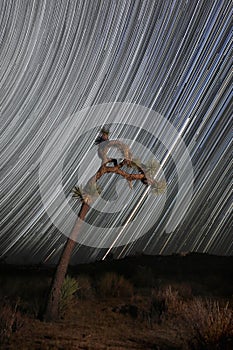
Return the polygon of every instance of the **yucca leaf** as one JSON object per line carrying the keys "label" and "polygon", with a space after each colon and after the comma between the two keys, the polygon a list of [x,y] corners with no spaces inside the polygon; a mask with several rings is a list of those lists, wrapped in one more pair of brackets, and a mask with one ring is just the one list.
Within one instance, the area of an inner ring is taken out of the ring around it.
{"label": "yucca leaf", "polygon": [[81,186],[79,187],[75,186],[72,191],[73,193],[73,197],[74,197],[80,200],[83,200],[83,191]]}
{"label": "yucca leaf", "polygon": [[163,194],[165,192],[166,188],[166,181],[162,180],[163,181],[154,182],[154,183],[151,187],[151,192],[156,195],[161,194]]}

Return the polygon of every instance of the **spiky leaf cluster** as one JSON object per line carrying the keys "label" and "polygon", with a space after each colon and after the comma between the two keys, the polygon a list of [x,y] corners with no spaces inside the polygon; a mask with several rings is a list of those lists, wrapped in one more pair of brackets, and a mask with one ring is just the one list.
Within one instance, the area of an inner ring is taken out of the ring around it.
{"label": "spiky leaf cluster", "polygon": [[100,134],[97,138],[94,143],[96,145],[98,145],[103,142],[107,140],[103,137],[104,133],[105,135],[109,135],[110,132],[108,128],[107,127],[103,127],[100,132]]}
{"label": "spiky leaf cluster", "polygon": [[131,163],[132,167],[137,168],[142,166],[142,164],[140,158],[133,158]]}
{"label": "spiky leaf cluster", "polygon": [[77,187],[78,186],[75,186],[72,191],[73,193],[72,197],[73,197],[81,201],[83,201],[83,194],[84,192],[81,186]]}
{"label": "spiky leaf cluster", "polygon": [[151,187],[151,192],[156,195],[163,194],[165,192],[166,188],[166,181],[164,180],[160,181],[155,181]]}
{"label": "spiky leaf cluster", "polygon": [[82,189],[82,186],[77,187],[76,185],[72,191],[73,193],[73,197],[79,200],[80,202],[88,204],[88,205],[92,203],[94,199],[98,197],[101,192],[101,191],[100,187],[95,183],[97,182],[93,182],[86,185],[84,189]]}
{"label": "spiky leaf cluster", "polygon": [[145,165],[145,169],[146,173],[151,177],[154,177],[158,171],[158,170],[160,166],[158,162],[154,159],[150,159]]}
{"label": "spiky leaf cluster", "polygon": [[90,184],[89,182],[85,188],[85,192],[92,197],[98,197],[102,190],[101,189],[99,185],[95,182],[91,182]]}
{"label": "spiky leaf cluster", "polygon": [[102,135],[103,134],[105,134],[109,135],[110,131],[109,128],[108,129],[105,125],[101,130]]}

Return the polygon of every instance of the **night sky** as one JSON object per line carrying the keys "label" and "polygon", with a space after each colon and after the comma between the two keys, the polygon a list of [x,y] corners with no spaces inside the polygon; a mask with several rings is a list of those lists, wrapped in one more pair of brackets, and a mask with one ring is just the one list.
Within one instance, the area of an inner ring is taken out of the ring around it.
{"label": "night sky", "polygon": [[94,143],[103,125],[110,127],[110,139],[121,139],[130,146],[134,155],[139,155],[143,162],[153,158],[160,163],[159,177],[166,180],[167,185],[165,193],[152,197],[136,182],[131,191],[126,181],[110,175],[102,180],[103,193],[88,215],[88,227],[84,228],[71,259],[73,263],[105,258],[111,253],[116,258],[139,253],[150,254],[170,254],[190,251],[222,255],[233,255],[233,241],[231,209],[232,100],[232,5],[230,0],[101,0],[0,0],[0,112],[1,116],[0,173],[0,259],[17,263],[56,262],[81,206],[72,198],[71,191],[74,186],[85,181],[101,163]]}

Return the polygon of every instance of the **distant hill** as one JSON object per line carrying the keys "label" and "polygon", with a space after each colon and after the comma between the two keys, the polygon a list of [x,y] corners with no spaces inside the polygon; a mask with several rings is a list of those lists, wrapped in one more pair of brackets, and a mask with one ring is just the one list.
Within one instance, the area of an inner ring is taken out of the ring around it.
{"label": "distant hill", "polygon": [[[188,253],[173,254],[171,255],[138,255],[130,256],[120,259],[115,259],[111,258],[104,260],[97,261],[89,263],[73,265],[69,267],[69,271],[80,273],[88,273],[106,271],[114,271],[125,274],[129,273],[130,274],[134,272],[139,267],[148,267],[160,274],[170,274],[177,273],[178,270],[188,274],[214,272],[226,274],[233,273],[233,256],[218,256],[205,253]],[[0,271],[5,270],[12,270],[43,271],[53,271],[55,267],[54,265],[43,264],[29,265],[18,265],[3,263],[0,262]]]}
{"label": "distant hill", "polygon": [[130,277],[140,269],[150,269],[156,275],[162,277],[167,277],[171,278],[173,276],[177,278],[180,273],[180,278],[191,278],[197,276],[204,276],[213,275],[228,278],[228,276],[232,282],[233,276],[233,256],[220,256],[198,253],[189,253],[185,254],[176,254],[165,256],[140,255],[134,256],[129,256],[125,258],[117,260],[109,260],[99,261],[88,264],[83,264],[70,267],[70,272],[79,274],[81,273],[96,274],[108,271],[113,271],[125,275],[126,277]]}

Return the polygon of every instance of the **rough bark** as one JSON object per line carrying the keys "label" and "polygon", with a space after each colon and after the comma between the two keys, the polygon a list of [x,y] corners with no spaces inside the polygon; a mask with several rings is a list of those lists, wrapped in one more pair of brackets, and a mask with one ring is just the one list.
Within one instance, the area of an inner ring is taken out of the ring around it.
{"label": "rough bark", "polygon": [[121,168],[125,165],[132,167],[129,165],[128,160],[124,160],[120,163],[118,165],[112,166],[107,166],[109,165],[107,164],[112,162],[112,160],[108,160],[106,163],[101,166],[97,172],[87,183],[87,185],[95,182],[100,179],[100,177],[107,173],[114,173],[120,175],[129,181],[137,180],[141,180],[144,184],[146,182],[149,184],[153,184],[157,183],[157,181],[147,175],[146,175],[145,171],[142,167],[135,164],[136,169],[137,167],[138,173],[128,173]]}
{"label": "rough bark", "polygon": [[67,271],[68,266],[76,241],[75,241],[79,231],[82,224],[82,220],[84,220],[87,213],[90,207],[84,202],[80,210],[79,216],[74,226],[70,236],[67,240],[64,248],[54,276],[52,281],[51,288],[48,299],[44,316],[44,321],[52,321],[57,319],[59,315],[59,304],[61,288]]}

